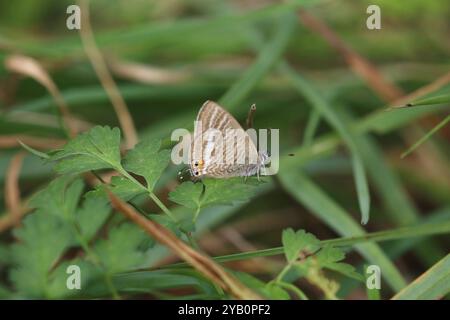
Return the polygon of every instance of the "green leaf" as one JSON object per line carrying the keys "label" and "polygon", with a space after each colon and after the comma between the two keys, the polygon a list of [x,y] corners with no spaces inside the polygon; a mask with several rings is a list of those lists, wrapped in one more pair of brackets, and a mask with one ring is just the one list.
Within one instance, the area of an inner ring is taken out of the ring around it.
{"label": "green leaf", "polygon": [[282,240],[283,248],[287,261],[291,263],[297,260],[301,252],[311,254],[317,251],[320,247],[320,241],[313,235],[302,230],[296,232],[290,228],[283,231],[282,236]]}
{"label": "green leaf", "polygon": [[55,179],[47,186],[32,197],[30,201],[30,207],[35,208],[39,208],[43,214],[53,215],[65,220],[69,220],[72,219],[75,212],[82,192],[84,187],[83,181],[70,176],[63,176]]}
{"label": "green leaf", "polygon": [[201,199],[200,203],[202,207],[221,204],[222,205],[231,205],[237,202],[247,201],[251,199],[255,192],[258,185],[264,182],[258,182],[256,178],[250,178],[245,181],[240,176],[235,178],[223,179],[207,179],[203,180],[205,187],[205,193]]}
{"label": "green leaf", "polygon": [[147,183],[148,190],[152,191],[155,185],[162,173],[169,163],[170,159],[170,150],[165,150],[159,151],[161,146],[161,141],[158,139],[148,139],[137,144],[133,150],[129,151],[124,159],[124,168],[127,170],[144,177]]}
{"label": "green leaf", "polygon": [[112,274],[138,267],[140,263],[142,263],[144,257],[143,253],[138,250],[139,247],[145,238],[143,231],[134,225],[127,223],[125,223],[113,229],[109,232],[108,239],[99,240],[94,247],[94,250],[97,254],[108,273]]}
{"label": "green leaf", "polygon": [[[220,179],[204,179],[201,183],[185,182],[180,185],[173,191],[169,193],[169,199],[172,201],[188,208],[196,210],[194,217],[195,221],[199,211],[199,210],[205,207],[215,205],[232,205],[236,203],[250,200],[256,191],[256,187],[261,182],[257,182],[255,178],[251,178],[244,182],[243,178]],[[205,191],[203,192],[203,187]]]}
{"label": "green leaf", "polygon": [[[308,209],[317,216],[340,235],[349,237],[354,236],[363,236],[365,232],[344,209],[326,194],[315,184],[298,170],[290,170],[289,172],[281,171],[279,174],[281,184],[292,196],[303,204]],[[399,290],[405,286],[405,282],[402,276],[395,266],[383,252],[377,244],[368,243],[359,245],[356,248],[360,254],[372,263],[380,266],[383,271],[383,275],[392,288]]]}
{"label": "green leaf", "polygon": [[87,197],[83,202],[82,207],[77,210],[76,215],[78,225],[82,236],[89,241],[93,238],[99,229],[104,223],[109,214],[111,209],[109,205],[105,202],[91,197]]}
{"label": "green leaf", "polygon": [[117,127],[112,129],[107,126],[96,126],[86,133],[81,134],[66,144],[63,149],[50,156],[50,161],[58,161],[55,169],[60,173],[79,173],[94,170],[110,168],[116,169],[121,167],[120,160],[120,131]]}
{"label": "green leaf", "polygon": [[414,281],[394,296],[392,299],[397,300],[428,300],[441,298],[450,293],[450,254],[447,255]]}
{"label": "green leaf", "polygon": [[164,226],[173,232],[175,235],[180,236],[181,234],[179,227],[177,226],[171,218],[166,215],[162,214],[150,214],[149,213],[148,218],[158,223],[159,224]]}
{"label": "green leaf", "polygon": [[25,218],[23,222],[23,227],[16,230],[15,235],[21,242],[12,247],[12,255],[16,266],[11,272],[10,276],[17,289],[28,296],[33,297],[47,297],[48,275],[51,268],[60,256],[68,247],[72,241],[72,234],[70,229],[57,217],[53,215],[46,215],[39,210]]}
{"label": "green leaf", "polygon": [[174,202],[178,204],[186,207],[192,209],[197,209],[201,204],[200,198],[203,188],[202,183],[195,183],[188,181],[177,186],[175,190],[169,193],[169,199]]}
{"label": "green leaf", "polygon": [[330,245],[325,245],[315,256],[319,264],[322,268],[326,268],[340,273],[351,278],[361,281],[365,278],[360,274],[355,271],[354,267],[348,264],[343,263],[339,262],[345,258],[345,254],[342,249],[336,248]]}
{"label": "green leaf", "polygon": [[108,200],[108,196],[106,192],[106,187],[117,196],[124,200],[124,201],[128,201],[141,194],[146,192],[136,184],[128,179],[120,176],[112,176],[110,184],[106,185],[102,184],[97,185],[94,190],[88,192],[85,196],[99,199]]}

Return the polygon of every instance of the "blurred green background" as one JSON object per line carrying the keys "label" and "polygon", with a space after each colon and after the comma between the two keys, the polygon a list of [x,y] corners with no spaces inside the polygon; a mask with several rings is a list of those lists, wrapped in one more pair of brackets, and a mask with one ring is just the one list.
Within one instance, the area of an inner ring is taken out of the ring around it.
{"label": "blurred green background", "polygon": [[[322,21],[350,47],[373,64],[383,77],[406,94],[436,80],[450,70],[450,5],[448,0],[370,1],[296,1],[292,2],[240,0],[229,1],[209,0],[145,0],[123,1],[96,0],[90,2],[91,22],[96,40],[133,117],[140,137],[158,137],[166,140],[174,128],[191,126],[197,111],[206,99],[220,101],[243,124],[250,104],[256,103],[255,127],[260,128],[280,128],[281,154],[293,152],[297,155],[282,163],[279,176],[249,203],[232,207],[211,208],[202,215],[200,223],[207,239],[219,239],[223,244],[204,247],[212,256],[239,251],[248,245],[253,249],[279,246],[281,230],[288,227],[305,229],[323,239],[358,233],[360,216],[348,146],[339,142],[339,132],[326,115],[319,116],[313,102],[322,99],[332,112],[341,115],[343,123],[354,129],[353,137],[367,171],[371,196],[371,219],[365,229],[369,232],[418,223],[427,219],[448,220],[450,216],[449,129],[444,128],[409,156],[401,160],[400,155],[449,113],[445,105],[412,108],[385,112],[388,102],[350,68],[344,57],[317,32],[304,26],[296,14],[300,5]],[[0,2],[0,138],[27,136],[65,139],[56,117],[54,101],[45,88],[34,80],[6,71],[4,61],[8,55],[18,53],[36,58],[49,73],[61,92],[73,115],[84,122],[85,128],[95,124],[120,126],[108,98],[86,56],[78,31],[66,29],[66,9],[73,1],[43,1],[21,0]],[[419,275],[448,253],[449,237],[440,236],[419,246],[417,242],[393,241],[380,245],[408,282]],[[21,196],[25,199],[55,176],[50,166],[31,154],[27,155],[20,173]],[[302,168],[324,195],[348,214],[344,219],[340,212],[327,212],[305,199],[301,177],[296,180],[298,170]],[[5,179],[11,159],[21,147],[16,144],[2,143],[0,151],[0,194],[5,193]],[[368,30],[366,7],[372,3],[381,7],[382,30]],[[162,198],[177,184],[175,168],[166,175],[159,192]],[[358,298],[362,293],[350,290],[352,284],[343,284],[342,298]],[[244,240],[229,240],[226,235],[227,228],[235,228]],[[363,261],[358,254],[352,253],[349,260],[355,265]],[[0,237],[4,244],[12,242],[11,236],[5,231]],[[278,66],[282,59],[289,63],[288,71]],[[3,197],[0,202],[0,212],[6,213],[6,205]],[[438,92],[449,93],[450,87],[446,84]],[[291,75],[291,71],[301,77],[297,83]],[[352,216],[355,225],[346,222]]]}

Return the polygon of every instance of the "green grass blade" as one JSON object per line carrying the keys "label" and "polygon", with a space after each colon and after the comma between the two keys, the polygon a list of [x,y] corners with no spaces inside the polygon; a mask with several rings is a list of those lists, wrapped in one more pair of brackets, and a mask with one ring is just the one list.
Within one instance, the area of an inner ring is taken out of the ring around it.
{"label": "green grass blade", "polygon": [[321,117],[319,112],[315,109],[312,109],[310,113],[306,126],[304,135],[303,140],[303,146],[310,146],[312,143],[315,134],[320,123],[320,121]]}
{"label": "green grass blade", "polygon": [[450,292],[450,253],[419,277],[393,297],[392,300],[428,300],[441,298]]}
{"label": "green grass blade", "polygon": [[243,75],[222,97],[218,103],[231,110],[237,108],[239,104],[248,96],[250,92],[279,59],[287,45],[296,24],[296,17],[291,14],[286,14],[281,17],[278,29],[273,39],[266,44],[259,55],[256,61]]}
{"label": "green grass blade", "polygon": [[[168,41],[179,42],[186,41],[190,37],[195,36],[203,32],[216,31],[225,28],[235,28],[239,26],[243,28],[248,24],[270,18],[290,11],[302,5],[295,2],[286,2],[266,6],[260,9],[248,11],[238,14],[228,14],[217,16],[213,18],[187,18],[176,21],[149,23],[125,27],[110,31],[96,32],[96,43],[101,47],[117,44],[124,45],[138,44],[144,41],[150,45],[157,46]],[[58,57],[68,55],[74,55],[82,53],[82,46],[78,35],[46,43],[41,40],[35,41],[2,37],[0,44],[17,48],[22,52],[35,55],[42,55],[47,57]]]}
{"label": "green grass blade", "polygon": [[[279,173],[279,178],[284,189],[288,192],[297,200],[310,210],[330,227],[342,236],[362,236],[365,232],[352,218],[348,213],[344,210],[308,178],[299,172],[295,172],[291,171],[284,171]],[[355,246],[359,253],[372,263],[379,265],[387,282],[396,292],[406,285],[406,284],[400,273],[389,259],[376,244],[363,244]]]}
{"label": "green grass blade", "polygon": [[338,114],[320,94],[302,77],[294,71],[284,62],[279,68],[288,75],[295,89],[299,91],[321,115],[329,124],[333,126],[343,139],[350,150],[352,154],[352,164],[354,177],[356,186],[359,205],[361,213],[361,223],[365,224],[369,221],[370,201],[370,195],[365,170],[360,153],[354,142],[354,134],[350,129],[340,118]]}
{"label": "green grass blade", "polygon": [[[404,239],[408,239],[409,243],[413,239],[418,239],[422,237],[450,233],[450,224],[449,220],[444,222],[435,222],[423,223],[408,227],[404,227],[388,230],[369,233],[360,236],[356,236],[323,240],[319,241],[322,246],[327,244],[342,247],[354,246],[366,242],[380,242]],[[243,260],[284,254],[283,247],[276,247],[274,248],[264,249],[214,257],[215,260],[219,262],[226,262]],[[166,266],[168,267],[186,265],[185,263],[179,263]]]}
{"label": "green grass blade", "polygon": [[437,95],[432,97],[426,98],[411,102],[406,106],[422,106],[426,105],[445,104],[450,103],[450,94],[443,94],[441,95]]}
{"label": "green grass blade", "polygon": [[449,115],[445,118],[422,137],[416,142],[407,150],[401,154],[401,158],[405,157],[411,153],[430,138],[432,135],[444,127],[450,120],[450,115]]}

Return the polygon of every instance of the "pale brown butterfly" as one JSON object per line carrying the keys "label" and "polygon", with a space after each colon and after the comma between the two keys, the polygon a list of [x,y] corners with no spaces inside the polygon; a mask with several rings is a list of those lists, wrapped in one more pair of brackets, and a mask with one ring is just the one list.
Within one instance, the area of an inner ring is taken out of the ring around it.
{"label": "pale brown butterfly", "polygon": [[[216,103],[212,101],[206,101],[198,112],[194,130],[193,141],[191,145],[189,162],[191,175],[195,178],[207,177],[220,178],[226,178],[240,176],[248,177],[257,174],[259,179],[260,173],[269,159],[267,152],[258,152],[255,143],[247,132],[245,132],[235,118],[228,112]],[[232,133],[236,134],[234,137]]]}

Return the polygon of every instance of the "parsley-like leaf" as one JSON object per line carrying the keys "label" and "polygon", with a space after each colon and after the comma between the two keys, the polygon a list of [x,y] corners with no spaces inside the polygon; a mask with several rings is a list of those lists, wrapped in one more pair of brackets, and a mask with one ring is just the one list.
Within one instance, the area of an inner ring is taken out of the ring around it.
{"label": "parsley-like leaf", "polygon": [[120,131],[117,127],[112,129],[107,126],[96,126],[89,131],[78,136],[66,144],[62,150],[58,151],[50,156],[50,161],[58,161],[55,169],[60,173],[79,173],[94,170],[109,168],[120,168]]}
{"label": "parsley-like leaf", "polygon": [[202,183],[185,182],[180,185],[173,191],[169,195],[169,199],[174,202],[184,206],[188,208],[195,209],[213,205],[230,205],[236,202],[248,201],[253,195],[258,182],[253,181],[250,179],[245,183],[242,178],[236,177],[238,178],[222,179],[204,179],[203,183],[205,187],[205,191],[202,196],[203,187]]}
{"label": "parsley-like leaf", "polygon": [[126,178],[118,176],[113,176],[110,183],[108,185],[100,184],[95,187],[95,189],[87,193],[86,196],[98,199],[108,200],[108,196],[106,191],[106,187],[113,193],[125,201],[129,201],[138,195],[145,193],[145,190],[133,182]]}
{"label": "parsley-like leaf", "polygon": [[136,145],[134,149],[130,150],[124,158],[124,168],[129,171],[144,177],[147,183],[148,190],[152,191],[155,185],[162,173],[169,163],[170,159],[170,150],[163,150],[159,151],[161,144],[160,140],[154,139],[147,139]]}
{"label": "parsley-like leaf", "polygon": [[290,228],[283,231],[282,238],[282,242],[285,255],[288,262],[292,263],[298,259],[301,252],[305,252],[311,254],[317,251],[320,247],[320,242],[315,236],[310,233],[305,232],[304,230],[300,230],[296,232]]}
{"label": "parsley-like leaf", "polygon": [[48,276],[50,269],[64,251],[68,248],[72,241],[72,234],[67,225],[63,223],[61,219],[53,215],[47,215],[39,210],[25,218],[22,227],[16,230],[15,235],[21,242],[12,247],[12,253],[16,268],[12,270],[10,276],[19,291],[26,294],[31,297],[47,297]]}
{"label": "parsley-like leaf", "polygon": [[355,271],[354,267],[350,265],[345,263],[339,262],[345,258],[345,253],[340,249],[326,244],[315,256],[319,265],[323,268],[329,269],[340,273],[354,279],[358,280],[363,281],[364,277],[360,274]]}
{"label": "parsley-like leaf", "polygon": [[143,262],[144,256],[138,249],[141,244],[146,238],[142,230],[134,225],[127,223],[125,223],[113,229],[109,232],[108,239],[100,240],[94,247],[94,249],[108,273],[112,274],[128,270],[139,266],[139,264]]}

